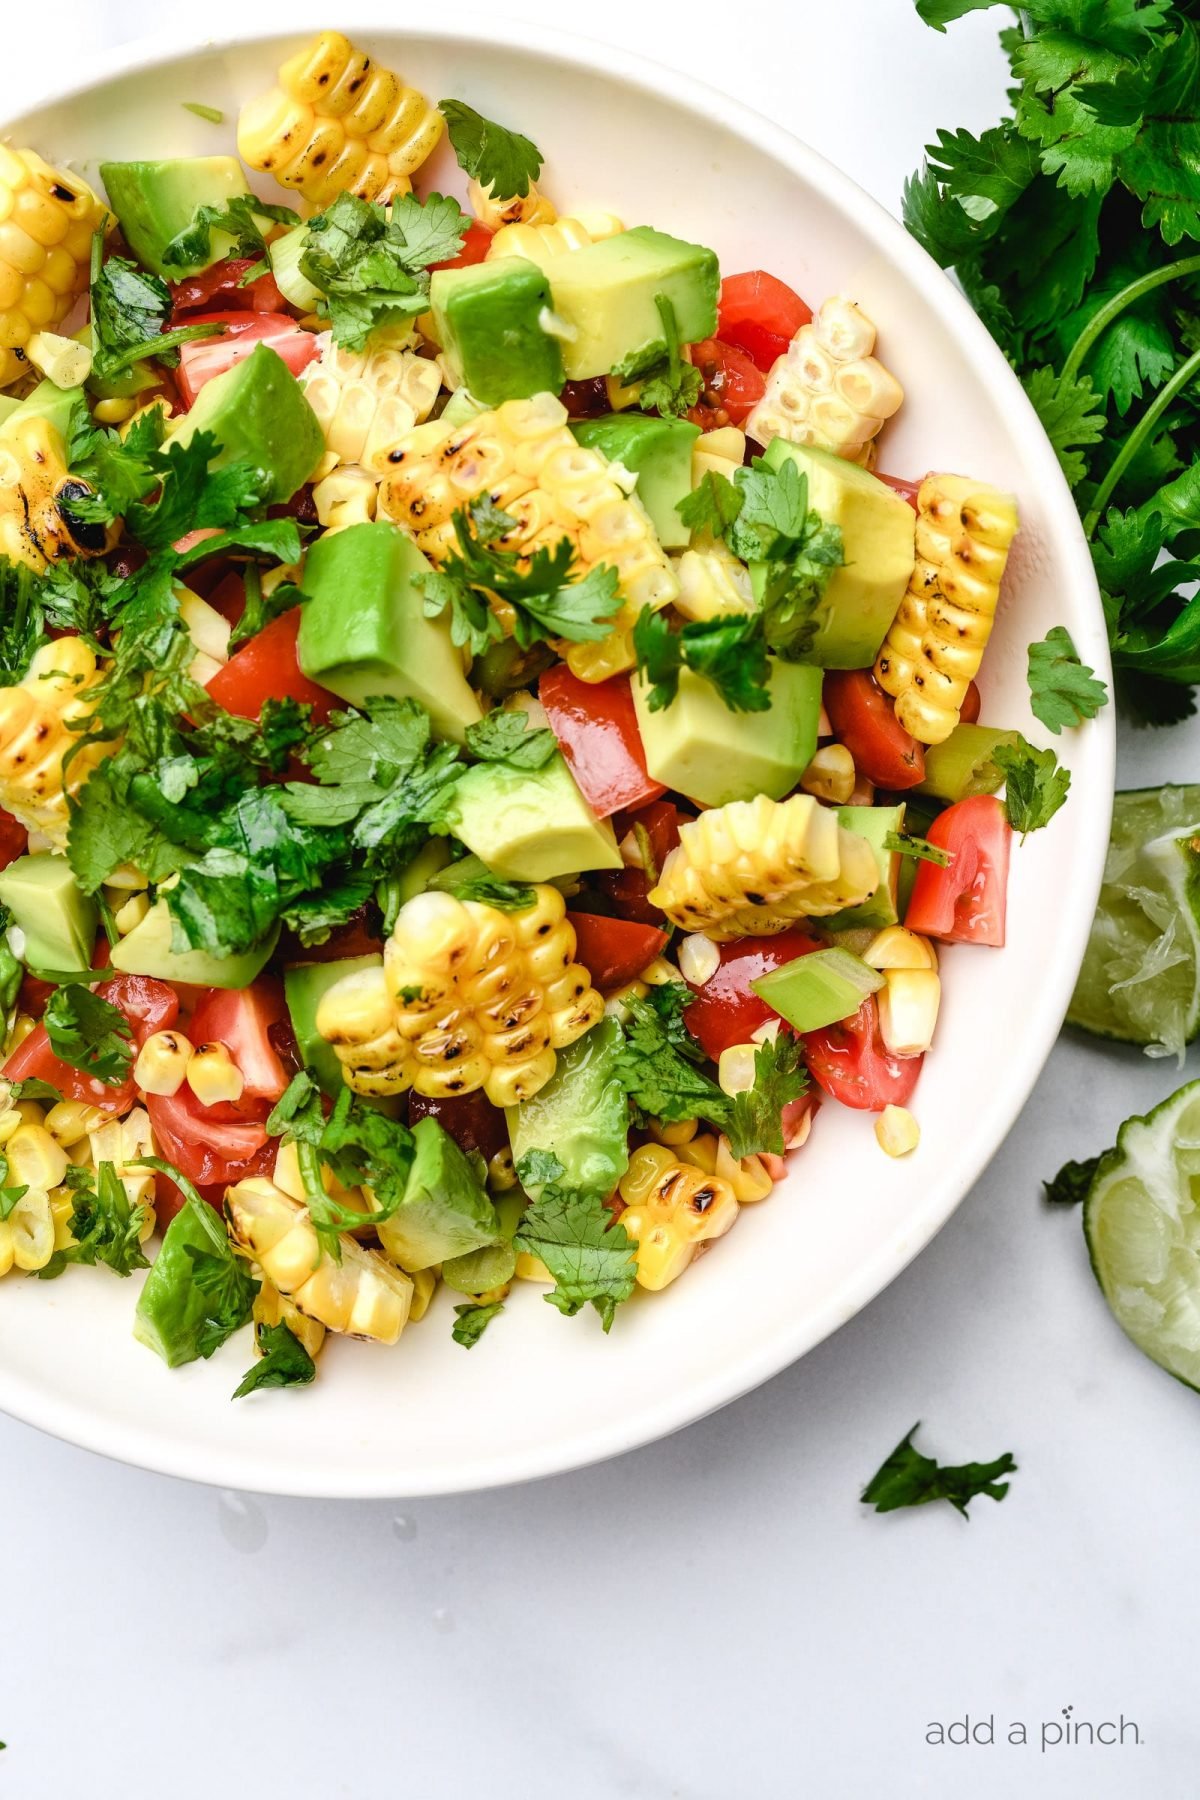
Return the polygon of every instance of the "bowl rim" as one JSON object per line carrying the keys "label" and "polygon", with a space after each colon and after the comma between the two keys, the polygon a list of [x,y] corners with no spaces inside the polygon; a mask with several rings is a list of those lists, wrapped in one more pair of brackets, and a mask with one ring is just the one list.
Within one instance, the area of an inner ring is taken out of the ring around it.
{"label": "bowl rim", "polygon": [[[208,1446],[92,1414],[60,1392],[48,1397],[15,1370],[0,1368],[0,1411],[75,1445],[151,1471],[243,1491],[320,1498],[407,1498],[476,1491],[572,1471],[652,1443],[716,1411],[789,1367],[864,1308],[923,1250],[965,1199],[1011,1130],[1057,1039],[1083,955],[1102,876],[1115,782],[1115,708],[1110,704],[1088,725],[1089,811],[1097,809],[1094,833],[1072,875],[1077,902],[1058,927],[1055,975],[1041,986],[1021,1054],[1005,1060],[990,1104],[990,1129],[973,1132],[952,1181],[930,1183],[925,1204],[905,1218],[903,1243],[886,1239],[798,1325],[749,1343],[737,1364],[640,1407],[629,1420],[576,1428],[569,1437],[460,1464],[432,1462],[399,1488],[382,1463],[378,1479],[346,1478],[314,1456],[301,1483],[255,1451],[234,1445]],[[753,107],[666,63],[569,31],[472,12],[426,26],[398,24],[363,6],[336,27],[351,38],[484,43],[543,62],[596,72],[711,120],[823,191],[887,259],[921,288],[932,314],[969,352],[1036,485],[1072,594],[1087,595],[1101,617],[1098,585],[1077,509],[1048,439],[1018,379],[962,292],[888,210],[822,154]],[[160,68],[187,55],[285,44],[329,27],[328,8],[304,2],[286,28],[265,29],[253,20],[207,39],[180,28],[142,36],[90,56],[89,73],[66,87],[34,78],[18,113],[0,119],[0,139],[9,136],[32,112],[101,90],[115,79]],[[1095,670],[1112,687],[1111,664],[1102,632]]]}

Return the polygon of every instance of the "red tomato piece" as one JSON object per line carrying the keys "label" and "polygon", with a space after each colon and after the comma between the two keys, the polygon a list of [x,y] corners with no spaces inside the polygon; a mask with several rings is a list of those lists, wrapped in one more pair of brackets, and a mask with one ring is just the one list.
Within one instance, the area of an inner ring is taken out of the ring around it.
{"label": "red tomato piece", "polygon": [[97,991],[101,997],[118,1006],[130,1024],[134,1044],[139,1049],[149,1036],[161,1030],[169,1029],[178,1018],[180,1007],[179,998],[173,987],[155,978],[130,973],[118,972],[101,984]]}
{"label": "red tomato piece", "polygon": [[778,1014],[752,991],[750,982],[821,947],[817,941],[795,927],[771,937],[745,937],[719,946],[720,961],[717,970],[702,987],[692,986],[696,996],[684,1014],[685,1023],[706,1054],[715,1061],[726,1048],[749,1041],[753,1032]]}
{"label": "red tomato piece", "polygon": [[0,869],[4,868],[24,854],[27,848],[28,835],[25,827],[8,811],[0,808]]}
{"label": "red tomato piece", "polygon": [[744,324],[752,323],[788,342],[812,319],[812,311],[796,292],[780,279],[761,269],[727,276],[721,283],[718,316],[718,337],[728,343],[738,343],[738,338],[730,334]]}
{"label": "red tomato piece", "polygon": [[578,959],[590,972],[594,986],[602,991],[622,986],[636,977],[664,950],[668,941],[666,932],[652,926],[618,918],[572,911],[567,915],[575,931]]}
{"label": "red tomato piece", "polygon": [[[52,1051],[45,1025],[39,1024],[5,1061],[2,1072],[7,1080],[39,1079],[54,1087],[64,1098],[83,1101],[111,1114],[127,1113],[137,1096],[132,1076],[119,1086],[110,1086],[60,1060]],[[138,1049],[152,1032],[169,1027],[178,1015],[180,1001],[171,987],[152,978],[119,973],[98,986],[98,995],[119,1007],[129,1023],[134,1047]]]}
{"label": "red tomato piece", "polygon": [[825,673],[822,696],[835,736],[851,752],[857,772],[879,786],[899,791],[917,785],[925,775],[924,751],[921,745],[899,724],[891,697],[886,694],[869,670],[838,670]]}
{"label": "red tomato piece", "polygon": [[300,669],[297,646],[301,615],[297,607],[278,616],[239,649],[206,685],[211,698],[227,711],[246,718],[258,719],[267,698],[291,698],[313,706],[314,721],[323,725],[340,702],[329,691],[310,681]]}
{"label": "red tomato piece", "polygon": [[288,304],[269,270],[243,286],[243,277],[254,265],[254,258],[227,258],[176,284],[171,289],[173,304],[172,324],[189,323],[187,315],[211,306],[216,302],[229,310],[283,314]]}
{"label": "red tomato piece", "polygon": [[853,1017],[805,1035],[805,1055],[813,1079],[832,1098],[855,1110],[882,1111],[888,1104],[904,1106],[912,1095],[924,1059],[922,1055],[900,1058],[889,1053],[880,1035],[876,997],[870,994]]}
{"label": "red tomato piece", "polygon": [[728,328],[721,341],[729,343],[745,352],[761,372],[768,373],[774,364],[788,349],[790,340],[774,333],[750,319],[740,325]]}
{"label": "red tomato piece", "polygon": [[876,471],[877,477],[898,494],[916,511],[917,507],[917,497],[921,484],[920,480],[911,480]]}
{"label": "red tomato piece", "polygon": [[231,1183],[249,1175],[270,1175],[277,1150],[262,1122],[214,1118],[214,1109],[200,1105],[185,1084],[174,1096],[146,1095],[144,1101],[162,1158],[174,1164],[187,1179],[202,1187]]}
{"label": "red tomato piece", "polygon": [[821,1091],[814,1086],[810,1086],[807,1091],[796,1099],[785,1103],[781,1113],[781,1129],[786,1147],[797,1136],[805,1119],[813,1117],[819,1108],[821,1097]]}
{"label": "red tomato piece", "polygon": [[[620,917],[659,928],[663,925],[663,913],[650,903],[647,895],[654,884],[641,868],[625,868],[620,871],[602,871],[595,878],[595,883],[614,903]],[[622,815],[614,823],[618,839],[637,825],[646,831],[655,866],[660,872],[669,852],[679,843],[679,814],[673,803],[660,799],[632,813]]]}
{"label": "red tomato piece", "polygon": [[959,716],[960,722],[970,724],[977,723],[981,713],[981,694],[978,686],[973,680],[968,683],[968,687],[961,706]]}
{"label": "red tomato piece", "polygon": [[251,354],[259,342],[264,343],[282,357],[293,375],[297,375],[320,354],[315,335],[303,329],[286,314],[232,311],[206,315],[189,320],[191,324],[223,324],[226,328],[223,335],[186,343],[180,347],[180,362],[177,378],[182,399],[189,409],[205,384]]}
{"label": "red tomato piece", "polygon": [[599,819],[608,817],[617,810],[637,807],[661,796],[666,788],[648,775],[628,677],[622,675],[600,683],[581,682],[564,663],[543,674],[539,683],[539,695],[563,754],[587,802]]}
{"label": "red tomato piece", "polygon": [[919,864],[905,920],[910,931],[944,940],[1003,947],[1005,940],[1006,894],[1012,835],[1002,803],[993,795],[972,796],[950,806],[933,820],[926,833],[929,842],[950,853],[952,860],[945,868],[923,861]]}
{"label": "red tomato piece", "polygon": [[765,376],[744,351],[717,339],[709,339],[692,345],[690,351],[692,363],[701,371],[703,386],[700,400],[688,413],[689,420],[707,431],[731,424],[741,425],[765,392]]}
{"label": "red tomato piece", "polygon": [[189,1035],[194,1043],[223,1043],[242,1074],[245,1085],[241,1102],[258,1100],[273,1103],[281,1097],[287,1085],[287,1075],[269,1034],[287,1015],[282,984],[268,977],[261,977],[244,990],[209,989],[204,992],[193,1013]]}
{"label": "red tomato piece", "polygon": [[466,229],[461,250],[456,257],[429,266],[433,269],[445,269],[471,266],[486,260],[494,232],[480,220],[472,219]]}
{"label": "red tomato piece", "polygon": [[239,623],[245,609],[245,589],[243,577],[234,569],[225,573],[207,596],[208,601],[233,627]]}
{"label": "red tomato piece", "polygon": [[481,1090],[466,1095],[435,1098],[421,1096],[414,1091],[409,1094],[409,1122],[414,1124],[422,1117],[433,1116],[466,1154],[478,1150],[487,1160],[507,1146],[509,1139],[504,1112],[490,1103]]}

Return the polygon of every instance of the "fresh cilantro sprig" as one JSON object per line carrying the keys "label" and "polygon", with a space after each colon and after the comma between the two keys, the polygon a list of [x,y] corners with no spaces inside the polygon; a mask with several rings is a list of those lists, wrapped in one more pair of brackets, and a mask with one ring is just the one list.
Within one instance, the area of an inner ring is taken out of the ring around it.
{"label": "fresh cilantro sprig", "polygon": [[1018,1471],[1012,1453],[1006,1453],[991,1462],[951,1466],[941,1465],[915,1448],[912,1440],[919,1425],[919,1421],[893,1450],[860,1494],[861,1502],[882,1513],[945,1499],[966,1519],[970,1501],[983,1494],[998,1502],[1006,1496],[1010,1484],[1003,1478]]}
{"label": "fresh cilantro sprig", "polygon": [[1024,838],[1032,831],[1043,828],[1066,801],[1071,781],[1070,771],[1060,766],[1054,750],[1034,748],[1020,733],[1016,745],[998,744],[993,752],[993,761],[1005,777],[1005,808],[1009,824]]}
{"label": "fresh cilantro sprig", "polygon": [[481,1304],[469,1302],[454,1306],[455,1320],[451,1334],[454,1342],[469,1349],[475,1346],[491,1321],[504,1311],[504,1304],[501,1300]]}
{"label": "fresh cilantro sprig", "polygon": [[1059,626],[1051,629],[1045,639],[1030,644],[1028,650],[1028,682],[1033,713],[1053,734],[1058,735],[1064,727],[1076,726],[1094,717],[1107,700],[1107,688],[1081,660],[1066,628]]}
{"label": "fresh cilantro sprig", "polygon": [[[349,1090],[344,1088],[327,1119],[319,1087],[306,1071],[297,1072],[267,1120],[267,1132],[274,1137],[286,1137],[294,1141],[309,1214],[322,1249],[339,1263],[342,1257],[341,1234],[365,1223],[389,1218],[402,1202],[414,1152],[412,1136],[407,1126],[363,1105]],[[368,1182],[377,1200],[371,1215],[335,1200],[326,1190],[322,1165],[327,1163],[349,1187]]]}
{"label": "fresh cilantro sprig", "polygon": [[66,1184],[73,1190],[72,1211],[68,1222],[73,1242],[65,1248],[57,1251],[38,1273],[41,1279],[56,1279],[70,1264],[103,1265],[122,1277],[149,1265],[141,1249],[141,1237],[148,1213],[144,1202],[133,1206],[114,1164],[103,1160],[94,1173],[74,1165],[67,1171]]}
{"label": "fresh cilantro sprig", "polygon": [[660,293],[655,295],[655,306],[661,322],[663,350],[653,345],[616,364],[612,373],[617,379],[640,382],[636,405],[643,411],[655,411],[664,417],[681,416],[698,403],[703,384],[700,370],[682,356],[677,320],[673,303],[667,295]]}
{"label": "fresh cilantro sprig", "polygon": [[767,686],[770,672],[762,616],[757,612],[690,621],[674,632],[662,612],[644,606],[635,623],[632,638],[637,667],[649,685],[646,699],[650,711],[662,710],[676,698],[681,670],[686,668],[710,682],[730,711],[766,711],[771,706]]}
{"label": "fresh cilantro sprig", "polygon": [[60,1060],[111,1087],[119,1087],[128,1078],[134,1054],[129,1023],[119,1008],[84,985],[66,985],[55,988],[47,1004],[43,1018],[51,1049]]}
{"label": "fresh cilantro sprig", "polygon": [[545,1300],[570,1317],[588,1303],[599,1315],[606,1333],[611,1329],[617,1305],[631,1297],[637,1282],[633,1242],[600,1198],[575,1192],[560,1184],[565,1169],[552,1152],[531,1149],[517,1164],[517,1175],[523,1184],[541,1185],[541,1193],[523,1214],[513,1241],[516,1249],[542,1260],[556,1284]]}
{"label": "fresh cilantro sprig", "polygon": [[439,101],[439,109],[446,121],[448,136],[459,166],[497,199],[523,198],[540,172],[543,158],[531,140],[488,119],[463,102],[453,99]]}
{"label": "fresh cilantro sprig", "polygon": [[319,310],[328,318],[335,342],[352,350],[362,349],[373,330],[413,318],[429,308],[429,265],[453,259],[460,251],[468,220],[455,200],[433,192],[423,203],[410,194],[397,197],[388,207],[342,191],[326,210],[309,222],[298,269],[323,295]]}
{"label": "fresh cilantro sprig", "polygon": [[260,259],[266,255],[267,247],[260,220],[294,227],[300,223],[299,213],[287,206],[265,202],[254,195],[233,195],[223,206],[202,204],[196,208],[188,225],[167,242],[160,259],[165,266],[180,269],[204,264],[212,258],[212,232],[223,232],[234,239],[233,254],[240,259]]}
{"label": "fresh cilantro sprig", "polygon": [[557,741],[552,731],[546,728],[529,728],[529,716],[523,709],[495,709],[480,721],[466,728],[466,747],[477,760],[504,764],[514,769],[534,771],[544,767],[556,753]]}
{"label": "fresh cilantro sprig", "polygon": [[316,1365],[311,1355],[284,1321],[274,1325],[263,1325],[257,1328],[256,1336],[260,1355],[233,1392],[232,1398],[237,1399],[257,1390],[307,1385],[315,1379]]}
{"label": "fresh cilantro sprig", "polygon": [[46,617],[38,596],[38,583],[33,570],[23,563],[18,564],[5,557],[0,559],[0,682],[7,686],[19,682],[26,672],[36,650],[45,640]]}
{"label": "fresh cilantro sprig", "polygon": [[170,367],[177,365],[179,345],[190,341],[224,335],[224,323],[205,322],[163,331],[174,305],[166,283],[127,260],[113,254],[102,260],[102,234],[97,233],[93,242],[90,296],[94,376],[107,381],[151,357]]}

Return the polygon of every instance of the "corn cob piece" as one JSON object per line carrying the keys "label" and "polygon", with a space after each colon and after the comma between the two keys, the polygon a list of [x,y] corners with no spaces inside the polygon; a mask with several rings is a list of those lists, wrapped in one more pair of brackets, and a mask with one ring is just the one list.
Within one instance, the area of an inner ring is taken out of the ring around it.
{"label": "corn cob piece", "polygon": [[547,260],[618,234],[625,228],[615,215],[604,213],[587,213],[579,216],[563,217],[548,223],[516,223],[504,225],[496,231],[488,248],[487,259],[517,256],[542,267]]}
{"label": "corn cob piece", "polygon": [[442,379],[436,363],[413,353],[414,333],[408,328],[389,327],[374,334],[370,347],[357,353],[335,345],[327,332],[319,335],[320,357],[307,368],[301,378],[305,394],[322,427],[327,451],[315,474],[321,480],[340,464],[361,465],[385,452],[416,425],[427,418],[439,394]]}
{"label": "corn cob piece", "polygon": [[524,196],[494,196],[490,186],[484,187],[474,177],[468,182],[467,193],[468,203],[476,218],[494,232],[513,225],[527,225],[536,226],[554,223],[558,216],[553,203],[531,181]]}
{"label": "corn cob piece", "polygon": [[904,397],[900,384],[873,355],[876,335],[874,324],[855,304],[839,296],[826,300],[814,321],[801,327],[786,352],[774,364],[768,376],[765,393],[746,421],[746,434],[762,446],[778,435],[796,443],[817,445],[869,468],[874,456],[874,440],[884,422],[896,412]]}
{"label": "corn cob piece", "polygon": [[667,855],[658,884],[648,897],[677,925],[688,931],[702,931],[718,942],[744,935],[774,935],[804,916],[822,916],[869,898],[878,884],[878,868],[873,851],[863,838],[840,825],[835,811],[821,807],[811,796],[798,794],[781,803],[764,796],[709,810],[680,828],[680,844]]}
{"label": "corn cob piece", "polygon": [[923,481],[917,496],[916,561],[908,590],[876,660],[875,673],[880,684],[895,699],[897,719],[910,734],[924,744],[941,744],[955,727],[968,684],[978,671],[992,628],[1008,553],[1018,526],[1015,499],[986,485],[960,476],[932,474]]}
{"label": "corn cob piece", "polygon": [[411,174],[426,160],[440,139],[445,121],[424,95],[353,47],[340,32],[324,31],[280,67],[277,86],[245,104],[238,123],[238,149],[245,163],[301,193],[314,207],[326,207],[339,192],[348,191],[364,199],[384,201],[411,190]]}
{"label": "corn cob piece", "polygon": [[733,1157],[727,1136],[702,1132],[675,1149],[679,1159],[724,1182],[730,1187],[738,1204],[753,1204],[767,1197],[773,1189],[774,1180],[761,1155],[751,1155],[738,1159]]}
{"label": "corn cob piece", "polygon": [[68,823],[68,796],[76,794],[95,766],[111,752],[111,746],[97,743],[76,751],[64,776],[64,755],[79,743],[79,733],[69,726],[87,715],[91,706],[80,694],[96,674],[96,658],[79,637],[64,637],[38,648],[21,683],[0,689],[0,805],[14,814],[29,831],[40,831],[54,849],[65,849]]}
{"label": "corn cob piece", "polygon": [[262,1331],[268,1327],[285,1324],[312,1358],[316,1359],[323,1345],[327,1331],[323,1324],[304,1315],[291,1299],[283,1294],[268,1280],[264,1278],[254,1299],[252,1313],[255,1329],[255,1343],[261,1354]]}
{"label": "corn cob piece", "polygon": [[397,1342],[408,1317],[413,1290],[410,1279],[378,1253],[363,1248],[352,1237],[342,1236],[340,1264],[323,1250],[306,1208],[289,1197],[269,1179],[250,1177],[226,1189],[224,1213],[235,1246],[260,1265],[267,1280],[306,1317],[335,1332],[390,1344]]}
{"label": "corn cob piece", "polygon": [[643,605],[659,608],[675,599],[679,585],[640,500],[626,494],[597,450],[577,444],[568,426],[566,408],[551,394],[511,401],[457,426],[438,421],[420,425],[396,442],[382,457],[379,513],[409,530],[429,559],[439,564],[454,547],[453,511],[484,493],[519,522],[500,546],[527,555],[567,538],[575,549],[581,574],[602,563],[616,567],[623,606],[609,635],[598,643],[564,645],[567,663],[579,678],[596,682],[634,665],[629,633]]}
{"label": "corn cob piece", "polygon": [[676,1279],[693,1260],[701,1244],[724,1234],[738,1218],[738,1202],[729,1183],[691,1164],[666,1145],[646,1144],[635,1150],[617,1189],[626,1206],[620,1217],[627,1234],[636,1241],[637,1282],[643,1287],[657,1292]]}
{"label": "corn cob piece", "polygon": [[481,1089],[495,1106],[513,1105],[537,1092],[553,1075],[557,1050],[575,1041],[603,1016],[604,1007],[586,969],[575,960],[576,934],[566,919],[564,897],[551,885],[538,885],[534,906],[512,913],[438,892],[422,893],[402,906],[385,950],[384,963],[344,977],[327,990],[318,1008],[317,1027],[343,1064],[344,1079],[355,1092],[371,1095],[396,1094],[411,1088],[429,1097],[460,1095]]}
{"label": "corn cob piece", "polygon": [[80,177],[49,166],[32,149],[15,150],[0,144],[0,389],[8,387],[30,371],[23,351],[32,336],[60,323],[87,284],[92,236],[107,220],[107,210]]}
{"label": "corn cob piece", "polygon": [[0,554],[39,571],[58,560],[102,554],[115,542],[117,529],[80,521],[73,516],[70,505],[93,492],[89,484],[68,471],[61,437],[46,417],[15,417],[0,434]]}

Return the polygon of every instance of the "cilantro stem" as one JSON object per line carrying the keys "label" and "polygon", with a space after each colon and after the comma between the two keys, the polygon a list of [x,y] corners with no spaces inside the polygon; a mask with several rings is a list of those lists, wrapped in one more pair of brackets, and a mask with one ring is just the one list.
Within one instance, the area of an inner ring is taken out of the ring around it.
{"label": "cilantro stem", "polygon": [[1110,499],[1126,469],[1150,435],[1159,420],[1175,398],[1200,372],[1200,349],[1184,361],[1160,391],[1127,438],[1103,479],[1094,497],[1093,504],[1084,521],[1085,536],[1090,540],[1094,535]]}
{"label": "cilantro stem", "polygon": [[133,345],[118,355],[104,358],[104,377],[108,378],[140,362],[172,350],[186,342],[198,339],[224,336],[227,329],[226,325],[195,324],[176,329]]}
{"label": "cilantro stem", "polygon": [[1166,283],[1200,272],[1200,255],[1182,259],[1138,277],[1106,302],[1090,319],[1076,340],[1063,366],[1062,377],[1067,380],[1077,375],[1095,343],[1120,314],[1147,294]]}

